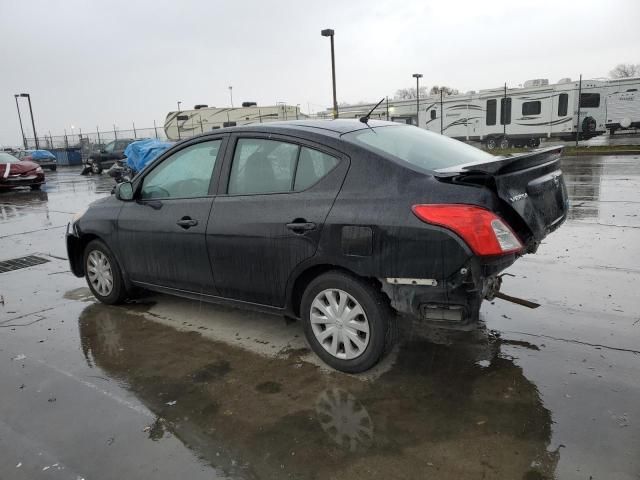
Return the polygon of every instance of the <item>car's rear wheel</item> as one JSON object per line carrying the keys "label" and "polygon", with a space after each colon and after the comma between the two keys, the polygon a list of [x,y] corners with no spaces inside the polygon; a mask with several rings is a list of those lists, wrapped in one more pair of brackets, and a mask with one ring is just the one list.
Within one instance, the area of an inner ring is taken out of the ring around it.
{"label": "car's rear wheel", "polygon": [[115,304],[123,302],[126,298],[126,290],[120,269],[113,255],[107,246],[101,240],[93,240],[85,247],[84,258],[84,267],[85,275],[89,288],[97,299],[106,304]]}
{"label": "car's rear wheel", "polygon": [[509,148],[510,144],[510,142],[508,138],[506,137],[502,137],[499,142],[499,146],[501,149],[505,149]]}
{"label": "car's rear wheel", "polygon": [[395,316],[382,294],[369,283],[342,272],[335,271],[323,274],[312,281],[305,290],[301,303],[301,314],[305,335],[310,346],[319,357],[330,366],[338,370],[349,373],[359,373],[367,370],[376,364],[395,341]]}
{"label": "car's rear wheel", "polygon": [[57,167],[58,166],[54,165],[50,167],[51,171],[56,171]]}
{"label": "car's rear wheel", "polygon": [[103,169],[102,168],[99,163],[100,162],[92,161],[91,164],[91,169],[92,173],[97,174],[101,174]]}

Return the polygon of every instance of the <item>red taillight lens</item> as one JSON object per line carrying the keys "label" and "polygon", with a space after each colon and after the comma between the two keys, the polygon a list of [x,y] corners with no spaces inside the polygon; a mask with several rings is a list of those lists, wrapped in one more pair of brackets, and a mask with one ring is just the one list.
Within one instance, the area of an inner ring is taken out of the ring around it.
{"label": "red taillight lens", "polygon": [[485,209],[476,206],[460,204],[435,204],[433,205],[414,205],[412,209],[415,215],[421,220],[427,223],[444,227],[458,234],[469,246],[475,254],[483,256],[500,255],[520,251],[523,247],[516,235],[500,217]]}

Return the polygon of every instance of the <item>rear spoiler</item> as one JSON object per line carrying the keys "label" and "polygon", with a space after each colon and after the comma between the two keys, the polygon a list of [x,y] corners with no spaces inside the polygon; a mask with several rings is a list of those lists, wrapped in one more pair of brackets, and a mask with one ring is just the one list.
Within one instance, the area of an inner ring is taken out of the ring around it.
{"label": "rear spoiler", "polygon": [[464,173],[481,173],[494,175],[521,170],[551,162],[556,161],[561,157],[564,146],[554,146],[531,151],[520,154],[512,154],[501,156],[497,156],[494,161],[486,161],[474,162],[441,169],[435,170],[435,176],[442,178],[450,177]]}

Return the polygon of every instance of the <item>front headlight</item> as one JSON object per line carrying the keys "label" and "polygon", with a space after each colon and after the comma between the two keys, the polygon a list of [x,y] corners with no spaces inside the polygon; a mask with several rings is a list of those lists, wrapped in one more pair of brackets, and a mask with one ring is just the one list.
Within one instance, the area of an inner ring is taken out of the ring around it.
{"label": "front headlight", "polygon": [[72,216],[72,220],[71,223],[74,224],[83,216],[86,211],[87,211],[88,207],[84,207],[83,209],[77,212]]}
{"label": "front headlight", "polygon": [[36,173],[42,173],[43,171],[42,167],[38,166],[40,167],[38,167],[35,169]]}

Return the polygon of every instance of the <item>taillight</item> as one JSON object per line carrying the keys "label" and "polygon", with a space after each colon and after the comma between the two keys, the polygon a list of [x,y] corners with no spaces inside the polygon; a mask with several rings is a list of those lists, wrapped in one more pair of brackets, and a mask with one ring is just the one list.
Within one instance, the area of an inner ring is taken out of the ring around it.
{"label": "taillight", "polygon": [[502,219],[493,213],[483,208],[477,206],[460,204],[424,204],[412,206],[412,210],[419,219],[427,223],[444,227],[456,233],[465,241],[475,254],[482,256],[501,255],[520,251],[523,247],[516,235]]}

